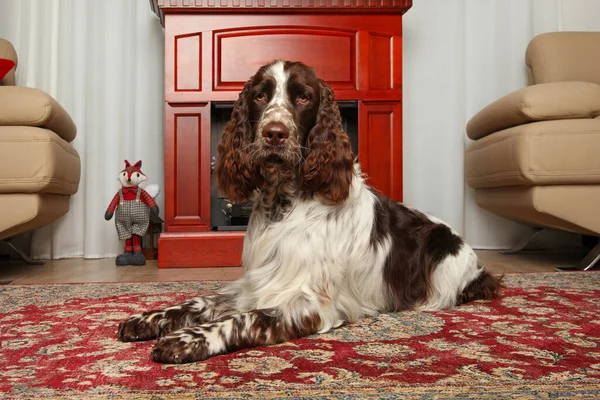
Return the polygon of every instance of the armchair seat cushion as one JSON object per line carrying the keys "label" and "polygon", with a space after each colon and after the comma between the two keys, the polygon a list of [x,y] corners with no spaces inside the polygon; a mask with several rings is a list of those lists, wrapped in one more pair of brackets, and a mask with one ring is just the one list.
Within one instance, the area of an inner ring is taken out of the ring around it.
{"label": "armchair seat cushion", "polygon": [[80,158],[76,150],[68,143],[52,131],[36,127],[18,126],[0,126],[0,193],[46,193],[64,195],[70,195],[76,193],[80,179]]}
{"label": "armchair seat cushion", "polygon": [[70,196],[57,195],[53,194],[22,194],[4,194],[0,196],[0,209],[4,210],[0,223],[0,240],[6,238],[44,226],[59,218],[68,212],[70,205]]}
{"label": "armchair seat cushion", "polygon": [[465,158],[465,170],[467,183],[472,189],[513,186],[600,184],[600,118],[594,119],[570,119],[537,122],[517,126],[494,133],[472,143],[466,151]]}
{"label": "armchair seat cushion", "polygon": [[0,88],[0,126],[33,126],[45,128],[51,130],[67,142],[73,141],[76,136],[76,127],[70,116],[65,110],[56,100],[46,93],[40,90],[32,88],[12,86],[4,86]]}

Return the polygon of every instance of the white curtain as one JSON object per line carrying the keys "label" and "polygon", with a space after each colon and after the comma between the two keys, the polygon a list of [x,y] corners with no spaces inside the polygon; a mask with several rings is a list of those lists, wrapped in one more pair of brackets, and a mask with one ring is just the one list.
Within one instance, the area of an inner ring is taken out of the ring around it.
{"label": "white curtain", "polygon": [[477,248],[510,248],[530,229],[486,212],[475,204],[473,191],[464,184],[464,149],[470,142],[465,133],[465,125],[471,117],[487,104],[512,91],[526,86],[525,50],[530,40],[537,34],[553,31],[600,31],[600,0],[414,0],[412,9],[404,16],[403,37],[404,76],[403,80],[404,156],[405,201],[450,222]]}
{"label": "white curtain", "polygon": [[[40,258],[87,257],[92,258],[113,256],[123,251],[117,238],[113,220],[109,222],[104,220],[104,212],[119,187],[116,177],[119,171],[124,168],[124,160],[143,161],[142,171],[148,175],[148,182],[163,185],[163,33],[159,21],[151,10],[147,0],[107,0],[99,1],[77,0],[0,0],[0,36],[12,42],[18,53],[17,85],[40,88],[56,98],[71,115],[78,128],[78,135],[73,143],[82,160],[81,182],[78,193],[71,197],[71,209],[65,217],[35,232],[32,238],[32,256]],[[162,214],[163,200],[162,193],[157,200]]]}
{"label": "white curtain", "polygon": [[[78,127],[78,135],[73,144],[82,157],[82,176],[79,192],[73,196],[69,213],[58,221],[35,232],[32,245],[33,256],[43,258],[114,256],[121,251],[113,223],[103,220],[104,211],[118,187],[115,174],[123,168],[123,159],[142,160],[150,182],[163,185],[163,87],[163,31],[147,0],[0,0],[0,36],[11,41],[19,53],[18,84],[43,89],[56,98],[72,116]],[[544,32],[566,30],[600,30],[600,0],[415,0],[412,8],[404,17],[404,116],[405,201],[450,222],[477,248],[500,248],[512,246],[528,229],[490,214],[475,206],[472,191],[465,186],[463,175],[464,149],[468,142],[464,128],[468,119],[488,103],[526,84],[524,57],[526,45],[534,35]],[[162,211],[164,207],[162,193],[157,201]]]}

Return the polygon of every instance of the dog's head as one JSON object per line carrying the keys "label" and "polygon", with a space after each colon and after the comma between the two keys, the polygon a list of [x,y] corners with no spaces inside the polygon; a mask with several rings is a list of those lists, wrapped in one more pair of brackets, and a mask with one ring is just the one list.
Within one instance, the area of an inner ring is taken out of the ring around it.
{"label": "dog's head", "polygon": [[253,190],[260,189],[264,182],[261,175],[266,169],[297,170],[298,187],[305,192],[318,195],[330,201],[339,202],[348,197],[352,177],[354,157],[349,139],[342,126],[340,113],[331,86],[317,77],[311,68],[301,63],[277,60],[260,68],[254,76],[247,81],[234,106],[231,118],[224,130],[218,148],[216,175],[219,187],[223,194],[232,201],[244,201],[250,198]]}

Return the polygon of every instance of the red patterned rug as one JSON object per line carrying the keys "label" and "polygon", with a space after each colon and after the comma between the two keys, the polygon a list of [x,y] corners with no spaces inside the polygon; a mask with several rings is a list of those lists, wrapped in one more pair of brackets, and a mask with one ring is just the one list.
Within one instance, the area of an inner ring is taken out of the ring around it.
{"label": "red patterned rug", "polygon": [[221,285],[217,282],[0,286],[0,398],[21,399],[62,398],[193,399],[216,398],[375,398],[440,399],[455,398],[494,399],[510,397],[529,398],[600,398],[600,272],[508,275],[504,297],[494,302],[476,302],[443,312],[387,314],[321,335],[267,348],[257,348],[217,357],[196,364],[166,365],[153,363],[149,358],[152,342],[122,343],[114,338],[118,321],[132,313],[182,300]]}

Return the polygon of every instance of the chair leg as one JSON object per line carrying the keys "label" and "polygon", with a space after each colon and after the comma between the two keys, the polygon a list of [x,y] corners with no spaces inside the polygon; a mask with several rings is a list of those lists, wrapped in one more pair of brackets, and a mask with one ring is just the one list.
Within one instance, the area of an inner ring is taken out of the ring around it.
{"label": "chair leg", "polygon": [[585,271],[592,269],[595,265],[600,259],[600,243],[598,243],[583,259],[576,268],[580,270]]}
{"label": "chair leg", "polygon": [[3,240],[3,241],[18,254],[20,258],[28,264],[33,265],[44,265],[46,261],[38,260],[34,260],[29,257],[24,251],[12,243],[8,240]]}
{"label": "chair leg", "polygon": [[499,253],[504,254],[515,254],[521,251],[526,248],[529,243],[544,229],[540,228],[534,228],[534,229],[531,235],[529,236],[524,237],[514,248],[507,250],[499,251]]}

